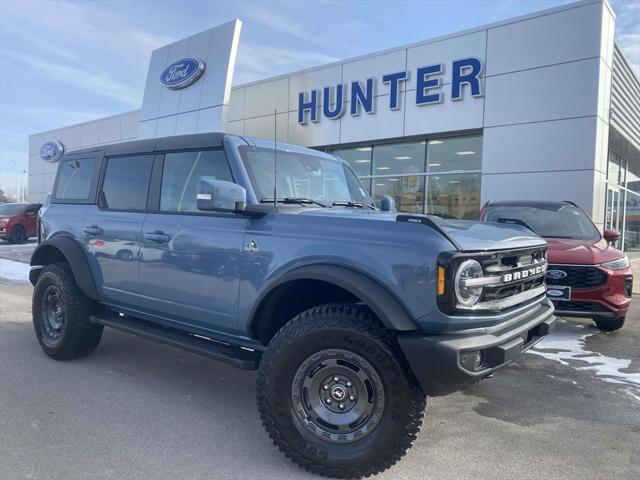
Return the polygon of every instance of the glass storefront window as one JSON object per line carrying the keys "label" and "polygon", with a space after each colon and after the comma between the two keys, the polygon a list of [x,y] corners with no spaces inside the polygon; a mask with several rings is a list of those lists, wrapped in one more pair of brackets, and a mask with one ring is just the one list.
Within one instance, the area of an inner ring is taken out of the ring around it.
{"label": "glass storefront window", "polygon": [[424,141],[389,143],[332,150],[331,152],[347,161],[355,171],[376,201],[386,194],[395,199],[396,209],[401,212],[424,213],[432,213],[451,218],[468,219],[477,219],[479,215],[482,159],[482,135],[472,135],[461,137],[445,137]]}
{"label": "glass storefront window", "polygon": [[482,162],[482,136],[469,136],[467,137],[449,138],[433,139],[428,142],[427,157],[427,173],[433,173],[461,171],[481,170]]}
{"label": "glass storefront window", "polygon": [[396,209],[403,212],[422,213],[424,202],[424,176],[405,176],[401,177],[380,177],[372,179],[372,191],[374,200],[378,201],[383,195],[388,195],[394,198]]}
{"label": "glass storefront window", "polygon": [[468,174],[457,174],[429,175],[428,178],[425,208],[426,213],[438,215],[447,218],[453,218],[469,220],[475,220],[479,218],[480,200],[480,173],[470,173]]}
{"label": "glass storefront window", "polygon": [[351,166],[358,176],[367,176],[371,175],[371,154],[372,148],[368,146],[367,146],[353,148],[332,150],[331,152],[346,161]]}
{"label": "glass storefront window", "polygon": [[640,255],[640,196],[631,192],[626,192],[626,206],[624,218],[624,250],[628,252],[631,258],[638,258]]}
{"label": "glass storefront window", "polygon": [[608,160],[607,177],[607,181],[616,185],[620,185],[623,181],[622,168],[621,169],[622,158],[614,152],[610,150]]}
{"label": "glass storefront window", "polygon": [[373,175],[410,174],[423,173],[425,166],[425,141],[420,142],[402,143],[377,145],[373,146]]}
{"label": "glass storefront window", "polygon": [[626,177],[626,187],[631,190],[638,192],[640,192],[640,162],[629,159],[627,166]]}

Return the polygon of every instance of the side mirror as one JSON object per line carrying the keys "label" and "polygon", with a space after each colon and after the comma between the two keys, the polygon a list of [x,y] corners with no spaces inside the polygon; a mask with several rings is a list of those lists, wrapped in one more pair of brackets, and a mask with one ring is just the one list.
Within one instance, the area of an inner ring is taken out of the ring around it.
{"label": "side mirror", "polygon": [[200,177],[197,183],[197,209],[205,211],[232,211],[243,210],[246,205],[246,190],[241,186],[232,182],[220,180],[210,177]]}
{"label": "side mirror", "polygon": [[378,201],[378,205],[381,211],[393,212],[396,211],[395,205],[395,201],[393,197],[386,195],[385,195]]}
{"label": "side mirror", "polygon": [[621,235],[619,231],[609,229],[605,229],[603,233],[604,239],[611,243],[615,242],[619,239]]}

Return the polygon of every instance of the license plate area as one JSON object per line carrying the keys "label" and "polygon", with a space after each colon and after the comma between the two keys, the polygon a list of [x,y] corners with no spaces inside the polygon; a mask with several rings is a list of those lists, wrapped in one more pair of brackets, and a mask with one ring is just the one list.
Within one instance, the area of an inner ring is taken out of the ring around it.
{"label": "license plate area", "polygon": [[554,300],[567,301],[571,299],[571,287],[565,286],[547,286],[547,295],[550,299]]}

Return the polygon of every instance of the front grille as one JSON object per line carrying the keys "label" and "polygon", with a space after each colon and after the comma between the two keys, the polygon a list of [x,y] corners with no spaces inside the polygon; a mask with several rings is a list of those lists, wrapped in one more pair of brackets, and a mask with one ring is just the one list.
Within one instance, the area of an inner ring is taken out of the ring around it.
{"label": "front grille", "polygon": [[[592,266],[578,266],[556,265],[549,265],[547,275],[546,281],[549,286],[567,286],[577,290],[593,289],[605,284],[607,281],[607,275],[604,271]],[[559,271],[564,272],[567,276],[560,278],[553,278],[552,271]]]}
{"label": "front grille", "polygon": [[[539,248],[532,249],[501,252],[481,260],[485,276],[499,275],[504,276],[510,274],[514,275],[527,271],[526,277],[517,279],[494,286],[485,286],[480,302],[500,300],[531,290],[544,284],[544,279],[546,264],[546,248]],[[530,274],[530,270],[542,266],[542,272]]]}
{"label": "front grille", "polygon": [[553,301],[555,308],[560,311],[569,312],[585,312],[596,313],[607,312],[607,310],[601,305],[597,303],[587,302],[556,301]]}

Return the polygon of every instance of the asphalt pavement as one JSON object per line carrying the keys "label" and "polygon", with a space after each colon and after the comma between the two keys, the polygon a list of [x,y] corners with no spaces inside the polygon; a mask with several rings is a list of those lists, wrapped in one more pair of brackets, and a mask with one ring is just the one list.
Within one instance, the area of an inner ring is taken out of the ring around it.
{"label": "asphalt pavement", "polygon": [[[74,480],[79,479],[155,480],[236,479],[293,479],[314,478],[289,462],[273,446],[261,426],[254,400],[255,374],[119,332],[106,329],[100,346],[92,356],[69,362],[57,362],[43,355],[34,336],[30,314],[31,285],[0,280],[0,479]],[[636,302],[624,328],[618,332],[602,333],[585,321],[561,321],[557,331],[534,352],[525,355],[491,378],[447,397],[429,399],[426,417],[417,442],[400,463],[376,478],[385,479],[636,479],[640,470],[640,310]]]}

